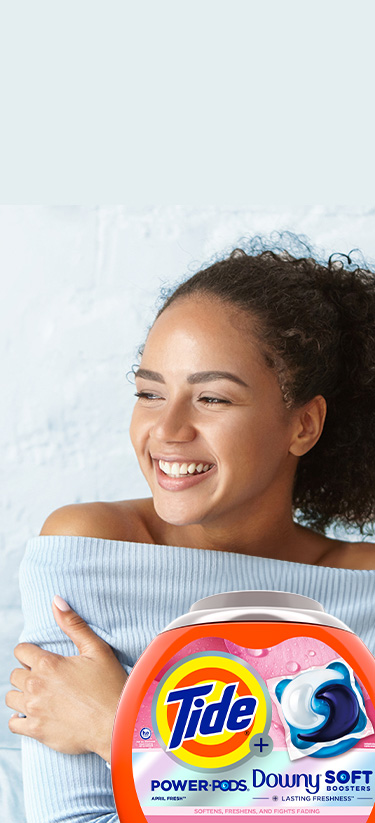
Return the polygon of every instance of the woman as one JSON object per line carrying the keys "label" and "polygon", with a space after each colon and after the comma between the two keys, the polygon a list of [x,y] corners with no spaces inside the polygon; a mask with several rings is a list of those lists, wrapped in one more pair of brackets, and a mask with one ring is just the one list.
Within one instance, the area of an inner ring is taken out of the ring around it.
{"label": "woman", "polygon": [[[26,630],[15,654],[23,667],[13,671],[6,704],[27,717],[12,716],[9,728],[23,736],[26,807],[29,821],[117,821],[109,776],[110,741],[114,714],[123,683],[137,658],[153,636],[200,597],[227,589],[270,588],[301,592],[322,601],[326,609],[343,620],[375,650],[371,600],[375,554],[373,545],[328,538],[324,531],[333,522],[364,527],[374,520],[375,460],[373,417],[375,390],[375,285],[373,272],[340,263],[319,264],[311,257],[294,257],[284,251],[258,251],[257,238],[247,252],[236,249],[228,257],[193,276],[172,293],[161,308],[149,332],[135,376],[137,398],[130,429],[131,440],[153,497],[147,499],[67,506],[54,512],[45,522],[40,537],[30,541],[20,572]],[[57,589],[69,603],[57,597],[51,613],[50,602]]]}

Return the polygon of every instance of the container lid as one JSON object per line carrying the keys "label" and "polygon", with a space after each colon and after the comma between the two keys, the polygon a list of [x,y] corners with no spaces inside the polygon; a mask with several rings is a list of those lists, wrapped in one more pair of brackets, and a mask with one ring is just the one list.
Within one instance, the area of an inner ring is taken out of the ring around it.
{"label": "container lid", "polygon": [[268,590],[245,590],[224,592],[209,596],[195,602],[191,607],[188,613],[176,619],[166,627],[165,631],[190,625],[225,622],[294,622],[328,626],[345,630],[353,633],[351,629],[339,619],[325,612],[323,605],[317,601],[309,597],[291,592]]}
{"label": "container lid", "polygon": [[294,593],[274,590],[243,590],[241,591],[230,591],[208,596],[195,602],[190,608],[190,612],[205,609],[238,608],[259,606],[264,607],[302,609],[309,609],[318,610],[324,612],[324,607],[316,600],[306,596]]}

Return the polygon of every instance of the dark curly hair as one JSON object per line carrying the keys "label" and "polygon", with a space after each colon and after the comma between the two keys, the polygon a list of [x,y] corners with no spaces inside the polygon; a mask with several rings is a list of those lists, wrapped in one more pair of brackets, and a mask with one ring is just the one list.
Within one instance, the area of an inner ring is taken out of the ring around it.
{"label": "dark curly hair", "polygon": [[246,248],[238,248],[187,279],[170,293],[158,312],[156,318],[176,300],[195,294],[206,294],[236,306],[256,319],[258,341],[267,365],[276,372],[286,407],[295,409],[320,393],[327,400],[327,414],[321,437],[312,449],[299,459],[293,493],[294,517],[322,534],[332,523],[359,528],[362,534],[375,520],[375,273],[365,266],[359,267],[346,255],[331,255],[328,262],[323,262],[317,254],[313,254],[306,238],[286,232],[267,240],[257,236],[240,244]]}

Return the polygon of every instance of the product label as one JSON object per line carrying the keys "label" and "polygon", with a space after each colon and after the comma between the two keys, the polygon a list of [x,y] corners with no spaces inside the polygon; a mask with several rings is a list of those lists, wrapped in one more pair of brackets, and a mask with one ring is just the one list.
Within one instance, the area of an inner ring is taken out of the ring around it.
{"label": "product label", "polygon": [[356,823],[367,821],[375,801],[375,712],[366,690],[348,663],[325,643],[315,638],[294,637],[265,649],[250,649],[214,636],[199,639],[180,650],[159,673],[145,695],[134,730],[132,761],[136,791],[145,817],[150,822],[165,819],[173,823],[183,816],[187,822],[194,818],[230,816],[232,820],[261,817],[265,820],[277,817],[315,815],[323,821],[337,814],[355,818]]}

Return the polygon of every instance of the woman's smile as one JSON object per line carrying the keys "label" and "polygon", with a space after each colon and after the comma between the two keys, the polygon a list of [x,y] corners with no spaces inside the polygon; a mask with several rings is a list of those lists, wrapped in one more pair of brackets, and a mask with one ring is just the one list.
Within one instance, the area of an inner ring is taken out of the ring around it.
{"label": "woman's smile", "polygon": [[171,462],[160,460],[153,460],[154,464],[157,481],[162,488],[171,491],[180,491],[196,485],[205,480],[210,478],[215,468],[214,464],[190,462],[184,462],[180,463],[176,461]]}

